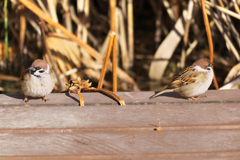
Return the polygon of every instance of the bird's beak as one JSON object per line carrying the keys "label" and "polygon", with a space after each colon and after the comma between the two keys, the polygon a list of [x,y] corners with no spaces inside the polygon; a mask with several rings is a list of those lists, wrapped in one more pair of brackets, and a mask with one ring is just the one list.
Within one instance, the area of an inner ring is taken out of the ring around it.
{"label": "bird's beak", "polygon": [[35,70],[35,68],[31,66],[31,67],[28,68],[29,72],[29,74],[33,74]]}
{"label": "bird's beak", "polygon": [[30,70],[34,71],[35,69],[35,68],[31,66],[31,67],[28,68],[28,70]]}

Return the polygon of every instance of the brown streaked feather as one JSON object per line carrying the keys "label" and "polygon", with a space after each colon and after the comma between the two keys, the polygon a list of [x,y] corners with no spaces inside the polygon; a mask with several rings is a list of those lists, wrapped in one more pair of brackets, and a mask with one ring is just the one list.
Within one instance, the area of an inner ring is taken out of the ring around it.
{"label": "brown streaked feather", "polygon": [[[205,84],[198,84],[198,80],[200,80],[204,78],[208,78],[211,77],[211,73],[208,77],[204,77],[203,75],[206,74],[201,71],[196,71],[195,68],[196,67],[200,68],[204,70],[209,70],[208,67],[211,67],[213,63],[211,63],[209,59],[205,58],[204,58],[196,60],[191,66],[190,66],[185,69],[176,76],[173,79],[166,89],[151,96],[150,99],[154,98],[162,94],[162,93],[171,92],[175,91],[186,97],[190,94],[190,96],[197,94],[199,93],[194,90],[192,90],[188,87],[197,87],[196,86],[196,85],[200,85],[200,87]],[[189,89],[190,89],[190,92],[194,92],[193,94],[191,93],[189,93]],[[202,86],[206,89],[207,86]],[[193,84],[195,83],[195,86],[189,84]],[[209,81],[205,83],[207,83],[210,81],[206,80]],[[189,86],[187,87],[185,86]]]}
{"label": "brown streaked feather", "polygon": [[20,80],[24,80],[25,75],[30,72],[28,70],[27,68],[21,75]]}
{"label": "brown streaked feather", "polygon": [[173,78],[172,82],[170,83],[166,89],[174,89],[180,87],[184,85],[189,85],[187,84],[195,83],[197,79],[196,78],[201,72],[194,71],[196,70],[191,66],[190,66],[185,69],[179,74]]}

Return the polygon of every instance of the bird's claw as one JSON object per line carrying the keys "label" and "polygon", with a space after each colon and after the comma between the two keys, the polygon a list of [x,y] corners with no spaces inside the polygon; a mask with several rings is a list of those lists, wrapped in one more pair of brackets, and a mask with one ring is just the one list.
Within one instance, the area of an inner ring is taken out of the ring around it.
{"label": "bird's claw", "polygon": [[46,102],[47,100],[45,96],[41,99]]}
{"label": "bird's claw", "polygon": [[26,95],[23,101],[27,103],[29,101],[27,97]]}
{"label": "bird's claw", "polygon": [[190,97],[189,100],[192,100],[197,101],[207,96],[203,95],[200,95],[195,97]]}

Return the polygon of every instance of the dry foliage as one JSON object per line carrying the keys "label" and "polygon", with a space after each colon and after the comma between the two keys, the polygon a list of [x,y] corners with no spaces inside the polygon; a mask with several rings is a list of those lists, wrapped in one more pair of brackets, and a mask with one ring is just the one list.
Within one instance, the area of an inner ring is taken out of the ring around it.
{"label": "dry foliage", "polygon": [[[4,46],[4,13],[0,9],[0,36],[1,40],[0,45],[0,87],[1,91],[9,93],[21,92],[19,83],[15,81],[20,75],[22,70],[29,66],[34,59],[38,58],[42,58],[46,60],[54,71],[58,78],[55,91],[59,92],[66,89],[65,84],[71,79],[75,79],[79,77],[90,80],[95,88],[100,76],[104,56],[107,51],[107,47],[110,31],[115,31],[116,35],[116,40],[113,45],[115,48],[118,82],[118,90],[160,90],[172,79],[173,75],[181,69],[191,64],[196,59],[209,56],[209,48],[201,8],[201,2],[198,0],[142,0],[138,1],[126,0],[111,0],[107,1],[89,0],[80,0],[76,1],[64,0],[11,0],[8,4],[8,13],[9,57],[7,61],[5,54],[6,49]],[[231,68],[240,61],[239,51],[240,47],[240,42],[238,22],[240,19],[239,9],[240,1],[231,0],[233,1],[222,0],[214,1],[205,1],[205,7],[207,12],[213,39],[214,53],[213,59],[215,72],[217,80],[220,86],[224,85],[224,80]],[[105,88],[112,89],[112,77],[109,71],[112,67],[110,58],[107,68],[108,73],[103,84]],[[35,9],[31,11],[28,4],[33,2],[42,12]],[[239,77],[236,72],[232,72],[231,77]],[[4,2],[0,1],[0,8],[3,8]],[[7,62],[8,60],[9,70],[6,69]]]}

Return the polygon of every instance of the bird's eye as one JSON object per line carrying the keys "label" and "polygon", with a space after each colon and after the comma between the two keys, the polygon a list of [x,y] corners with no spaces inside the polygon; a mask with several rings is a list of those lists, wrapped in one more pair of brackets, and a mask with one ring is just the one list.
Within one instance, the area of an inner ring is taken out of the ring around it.
{"label": "bird's eye", "polygon": [[211,68],[209,67],[207,67],[207,70],[211,70]]}
{"label": "bird's eye", "polygon": [[44,71],[45,70],[40,70],[39,73],[43,73]]}
{"label": "bird's eye", "polygon": [[38,70],[42,69],[39,67],[34,68],[37,70]]}

